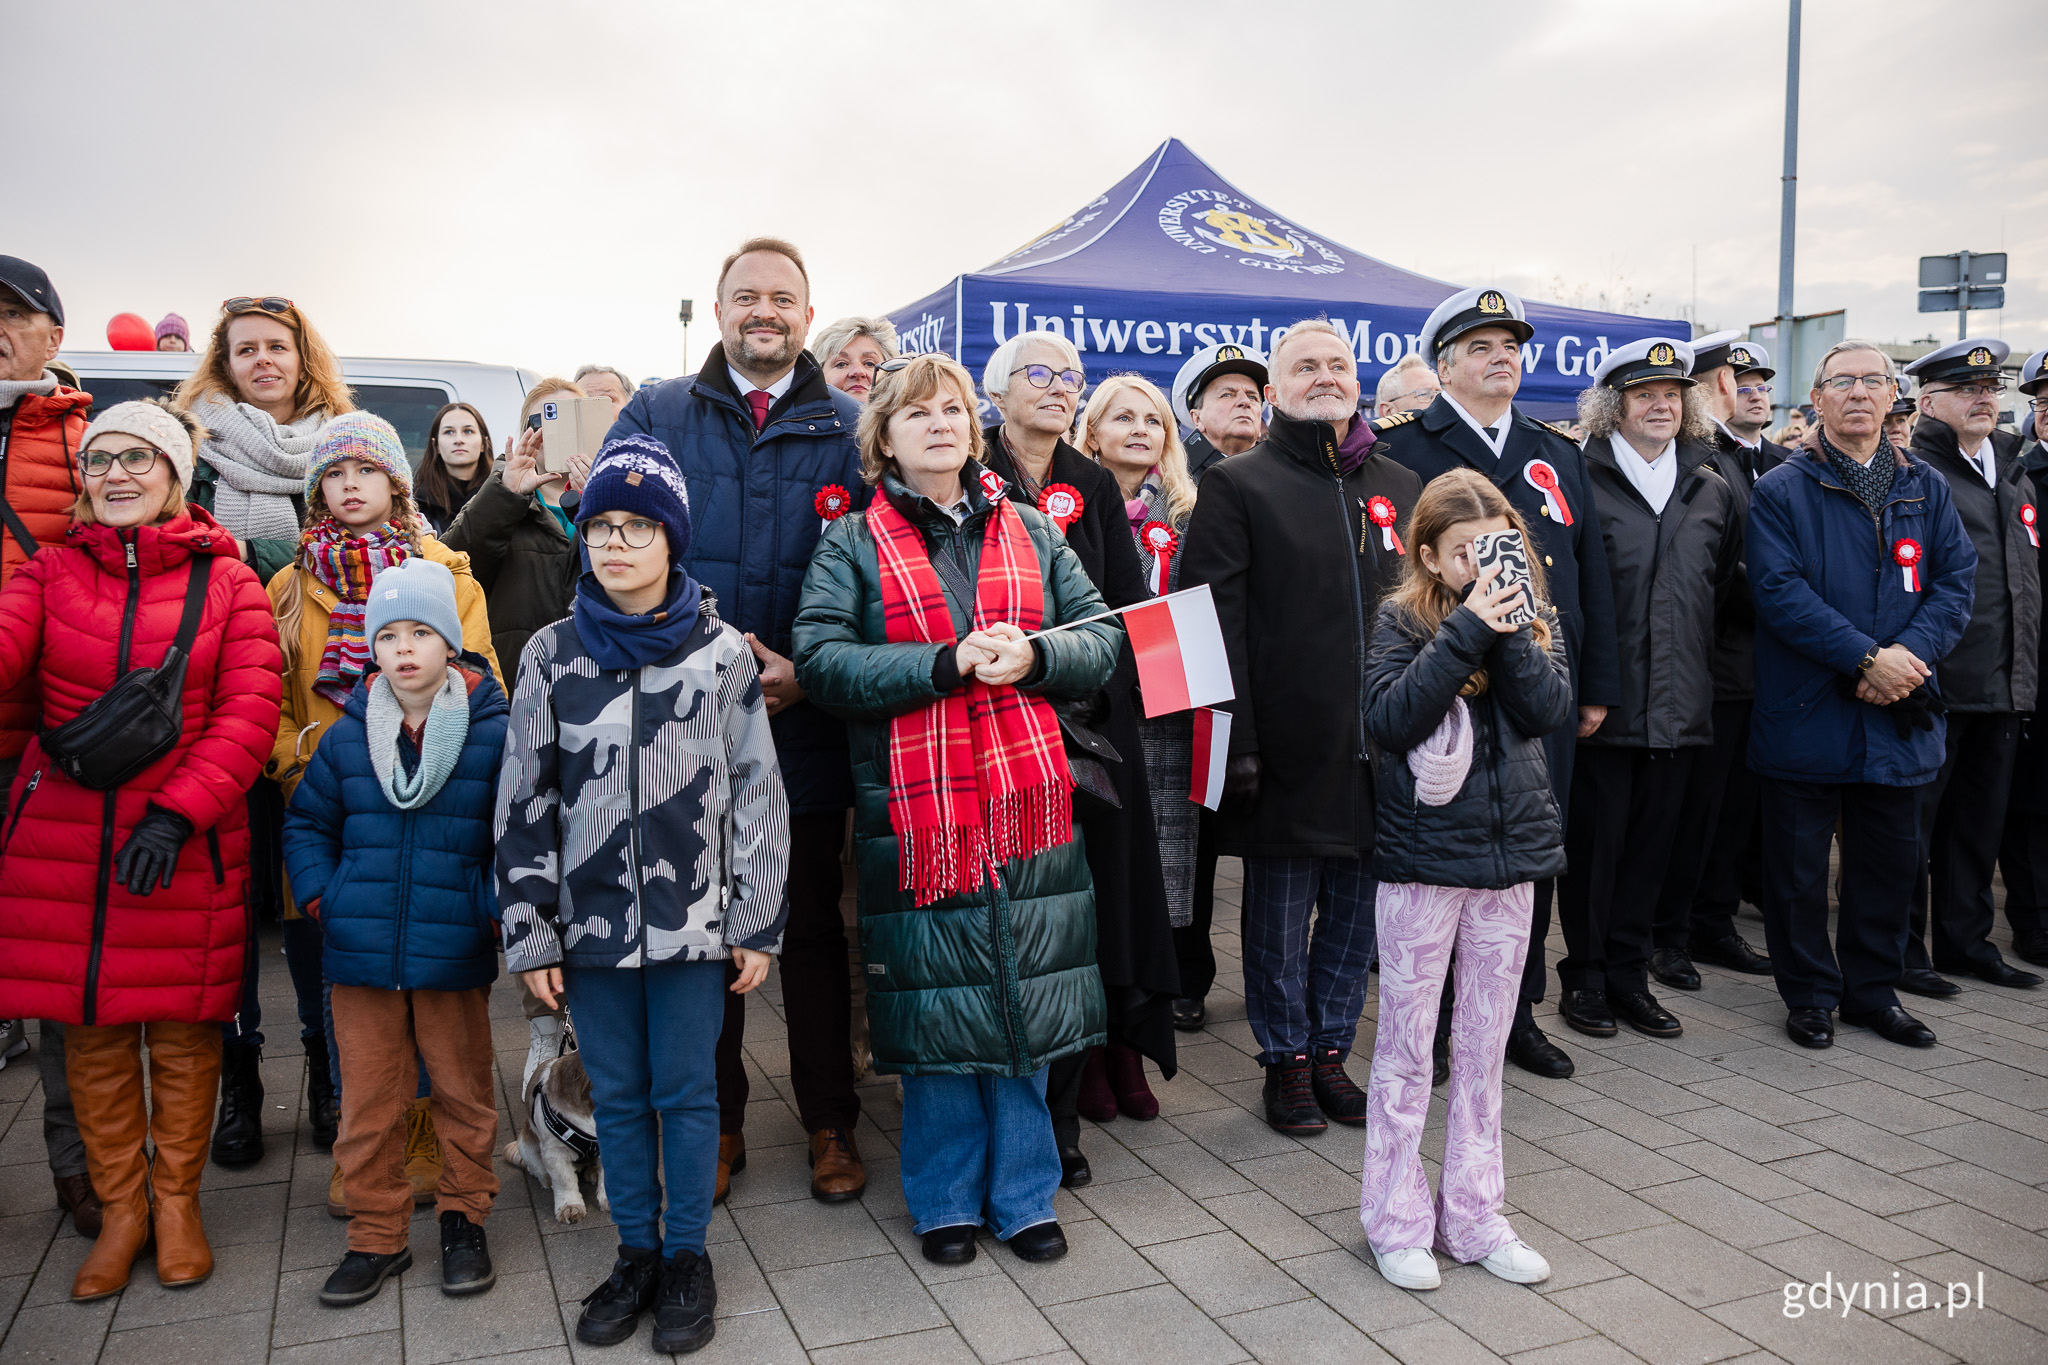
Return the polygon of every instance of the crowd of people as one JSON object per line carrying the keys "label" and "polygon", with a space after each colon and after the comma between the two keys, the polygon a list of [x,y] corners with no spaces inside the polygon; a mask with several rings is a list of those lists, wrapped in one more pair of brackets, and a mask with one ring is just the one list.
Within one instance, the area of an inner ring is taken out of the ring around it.
{"label": "crowd of people", "polygon": [[[792,1092],[819,1201],[862,1197],[860,1073],[901,1077],[900,1185],[928,1260],[971,1261],[983,1229],[1025,1261],[1065,1254],[1053,1193],[1091,1180],[1081,1124],[1156,1118],[1151,1081],[1208,1017],[1217,857],[1243,859],[1243,986],[1272,1128],[1292,1136],[1362,1126],[1361,1221],[1382,1275],[1408,1290],[1437,1287],[1439,1252],[1523,1284],[1550,1273],[1502,1214],[1502,1067],[1569,1078],[1575,1062],[1536,1020],[1555,968],[1562,1025],[1587,1037],[1684,1032],[1651,989],[1700,990],[1699,963],[1776,981],[1793,1043],[1828,1048],[1839,1024],[1932,1046],[1898,994],[2041,985],[1992,946],[1996,874],[2019,957],[2048,964],[2048,767],[2032,729],[2043,647],[2036,480],[2048,472],[2048,351],[2021,367],[2031,440],[1998,429],[2007,346],[1968,339],[1898,367],[1872,343],[1836,344],[1803,386],[1815,418],[1788,447],[1767,437],[1776,374],[1765,348],[1735,333],[1642,339],[1605,356],[1566,429],[1515,405],[1531,328],[1514,293],[1488,285],[1452,294],[1368,397],[1346,335],[1321,318],[1191,356],[1169,393],[1133,374],[1093,375],[1059,332],[1019,333],[974,377],[945,354],[902,354],[886,318],[853,316],[816,330],[799,249],[756,237],[725,258],[715,290],[720,338],[696,375],[639,387],[606,365],[536,383],[501,449],[473,404],[443,407],[416,465],[387,421],[356,408],[332,350],[289,298],[228,299],[174,398],[105,407],[54,373],[65,313],[43,270],[0,255],[0,970],[0,1066],[38,1029],[45,1134],[57,1198],[91,1246],[72,1297],[118,1294],[150,1241],[163,1285],[198,1284],[213,1266],[196,1196],[203,1166],[263,1159],[258,928],[278,919],[307,1065],[305,1123],[334,1158],[327,1206],[348,1228],[322,1303],[360,1305],[407,1268],[413,1208],[435,1209],[445,1293],[489,1291],[496,1118],[488,996],[503,956],[529,1021],[524,1107],[574,1037],[619,1254],[582,1306],[578,1339],[694,1351],[712,1337],[716,1290],[706,1226],[746,1164],[745,999],[779,962]],[[1151,714],[1119,611],[1194,586],[1212,598],[1235,690],[1220,804],[1192,800],[1194,713]],[[616,418],[600,450],[550,470],[533,414],[560,395],[609,400]],[[1433,1087],[1449,1107],[1438,1191],[1420,1149]],[[1379,1009],[1367,1086],[1349,1068],[1373,970]],[[1761,907],[1765,953],[1736,928],[1741,903]]]}

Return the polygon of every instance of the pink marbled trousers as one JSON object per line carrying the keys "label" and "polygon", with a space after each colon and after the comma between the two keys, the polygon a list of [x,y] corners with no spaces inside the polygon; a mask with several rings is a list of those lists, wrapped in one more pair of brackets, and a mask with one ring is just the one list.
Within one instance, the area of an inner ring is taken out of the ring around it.
{"label": "pink marbled trousers", "polygon": [[[1514,1016],[1531,925],[1532,883],[1496,890],[1381,882],[1376,901],[1379,1015],[1369,1089],[1369,1116],[1362,1177],[1361,1222],[1375,1251],[1435,1246],[1460,1262],[1473,1262],[1516,1239],[1500,1209],[1504,1188],[1501,1136],[1501,1088],[1506,1038]],[[1419,1154],[1431,1093],[1432,1050],[1443,982],[1454,945],[1456,969],[1446,1139],[1439,1198],[1433,1202]]]}

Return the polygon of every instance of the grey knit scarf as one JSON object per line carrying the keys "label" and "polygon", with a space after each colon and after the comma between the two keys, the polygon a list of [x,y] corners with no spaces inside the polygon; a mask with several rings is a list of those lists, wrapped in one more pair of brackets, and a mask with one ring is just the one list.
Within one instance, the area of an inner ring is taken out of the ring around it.
{"label": "grey knit scarf", "polygon": [[327,418],[322,410],[290,424],[280,424],[257,407],[214,397],[202,400],[192,413],[210,432],[200,452],[219,477],[212,515],[232,534],[242,539],[298,539],[302,526],[291,499],[305,494],[305,481],[318,430]]}
{"label": "grey knit scarf", "polygon": [[450,665],[444,683],[434,697],[422,734],[420,762],[408,775],[399,752],[404,713],[387,679],[380,674],[372,680],[368,693],[365,724],[372,767],[387,799],[399,810],[410,811],[426,805],[437,795],[457,764],[471,719],[467,682],[461,671]]}
{"label": "grey knit scarf", "polygon": [[52,372],[45,370],[38,379],[22,381],[0,380],[0,412],[12,408],[22,397],[30,395],[47,396],[53,395],[60,381]]}

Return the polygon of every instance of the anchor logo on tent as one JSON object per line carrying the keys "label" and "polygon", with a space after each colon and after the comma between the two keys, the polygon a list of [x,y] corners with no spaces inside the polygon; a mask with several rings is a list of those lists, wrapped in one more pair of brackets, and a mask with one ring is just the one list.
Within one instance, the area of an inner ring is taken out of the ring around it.
{"label": "anchor logo on tent", "polygon": [[1266,221],[1239,210],[1216,206],[1196,216],[1196,220],[1217,230],[1212,232],[1196,227],[1195,232],[1206,240],[1228,249],[1248,252],[1275,259],[1294,259],[1304,256],[1303,245],[1291,235],[1281,235],[1269,229]]}

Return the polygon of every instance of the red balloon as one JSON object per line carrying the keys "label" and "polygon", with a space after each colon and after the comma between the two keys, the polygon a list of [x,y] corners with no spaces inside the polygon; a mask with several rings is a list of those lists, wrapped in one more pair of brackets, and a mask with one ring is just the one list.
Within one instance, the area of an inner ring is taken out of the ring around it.
{"label": "red balloon", "polygon": [[107,326],[107,340],[111,349],[119,351],[151,351],[155,349],[154,329],[145,319],[135,313],[121,313],[111,318]]}

